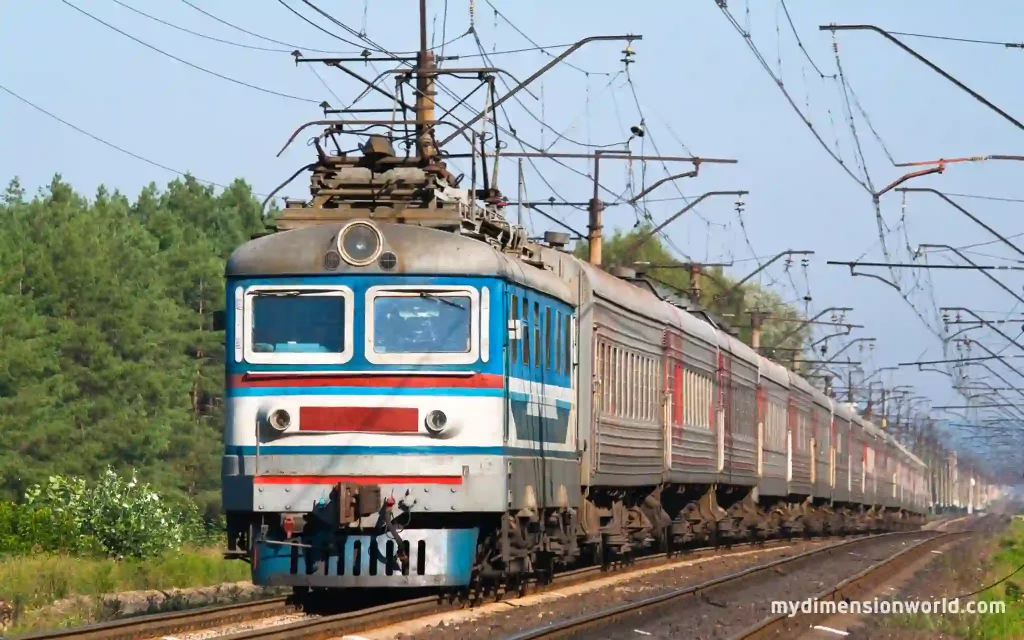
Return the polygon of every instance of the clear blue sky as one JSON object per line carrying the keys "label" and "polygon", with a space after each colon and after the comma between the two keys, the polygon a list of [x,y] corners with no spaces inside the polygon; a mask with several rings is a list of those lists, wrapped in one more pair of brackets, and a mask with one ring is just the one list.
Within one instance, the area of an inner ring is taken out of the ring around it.
{"label": "clear blue sky", "polygon": [[[849,350],[870,368],[926,356],[941,357],[940,344],[895,290],[876,280],[850,277],[845,267],[826,266],[825,260],[882,259],[871,198],[821,148],[713,0],[614,2],[606,0],[492,0],[501,12],[538,43],[555,45],[593,34],[642,33],[630,71],[649,131],[642,150],[685,155],[683,144],[697,155],[738,158],[736,167],[704,165],[700,178],[680,185],[688,196],[714,189],[749,189],[743,216],[750,242],[759,257],[791,248],[816,250],[808,270],[812,312],[831,306],[855,307],[848,320],[867,326],[853,335],[878,337],[874,353]],[[301,142],[279,159],[273,156],[296,125],[321,116],[315,104],[269,95],[205,74],[138,44],[83,15],[61,0],[0,1],[0,84],[94,134],[155,161],[221,184],[241,176],[265,194],[311,156]],[[843,69],[865,112],[897,162],[1020,151],[1021,132],[879,37],[869,33],[841,33],[837,38]],[[100,183],[134,196],[149,181],[164,184],[175,175],[111,150],[0,92],[0,180],[17,176],[33,191],[59,172],[79,190],[91,194]],[[790,0],[787,5],[810,58],[829,76],[837,68],[830,34],[817,31],[818,24],[867,22],[893,30],[1019,42],[1020,4],[1005,0],[974,8],[958,1]],[[591,75],[561,65],[532,87],[537,99],[521,95],[532,111],[574,140],[598,144],[622,141],[640,117],[624,75],[608,78],[621,69],[621,43],[592,44],[569,59]],[[296,67],[288,53],[256,51],[204,40],[153,21],[109,0],[67,0],[128,33],[192,63],[261,87],[318,101],[338,103],[309,68]],[[750,33],[772,71],[781,71],[784,84],[832,149],[857,173],[854,141],[836,82],[821,79],[801,52],[777,0],[730,0],[730,10]],[[1008,111],[1024,118],[1019,79],[1024,50],[908,38],[907,42]],[[881,200],[893,259],[905,262],[918,243],[967,244],[993,239],[932,195],[908,196],[904,229],[900,195],[892,193]],[[741,276],[755,267],[730,197],[709,201],[669,231],[674,244],[696,259],[740,259],[730,271]],[[309,49],[351,51],[355,49],[306,24],[275,0],[191,0],[196,6],[253,32]],[[936,305],[973,307],[1007,314],[1015,300],[976,272],[933,271],[934,295],[908,271],[902,274],[904,290],[934,327]],[[402,51],[416,48],[416,2],[405,0],[317,0],[320,7],[360,30],[388,49]],[[1019,163],[951,165],[944,175],[922,178],[914,184],[955,192],[1024,198]],[[177,0],[121,0],[125,4],[187,29],[245,44],[292,50],[237,32]],[[482,0],[476,0],[476,26],[487,52],[531,46]],[[877,187],[892,181],[906,171],[893,167],[856,106],[851,105],[867,168]],[[1024,231],[1017,204],[964,199],[964,204],[1006,235]],[[960,404],[944,376],[907,370],[885,377],[896,384],[913,384],[940,403]],[[808,289],[798,261],[787,275],[780,261],[760,279],[790,301]],[[575,201],[590,197],[586,180],[547,162],[539,167],[560,195]],[[512,102],[507,111],[520,136],[549,145],[555,137]],[[521,79],[548,59],[540,51],[495,57],[495,61]],[[468,30],[469,0],[448,0],[448,40]],[[358,89],[338,71],[316,69],[340,98],[349,100]],[[622,162],[601,172],[611,189],[622,191],[630,167]],[[625,206],[608,211],[609,226],[631,227],[636,216]],[[552,195],[532,169],[525,176],[532,200]],[[429,0],[432,32],[439,43],[444,0]],[[501,164],[500,187],[515,197],[515,164]],[[651,202],[648,207],[656,222],[679,208],[680,202]],[[286,3],[330,31],[344,33],[295,0]],[[472,36],[447,46],[446,54],[477,54]],[[583,211],[564,212],[577,229],[587,224]],[[974,249],[1002,257],[1012,255],[994,244]],[[661,166],[647,166],[647,183],[665,175]],[[1020,276],[1000,276],[1014,291],[1021,292]],[[552,150],[581,152],[582,148],[562,140]],[[286,193],[302,196],[307,187],[301,178]],[[652,198],[678,196],[672,186],[663,186]],[[986,343],[996,351],[1006,343],[990,333]],[[450,64],[481,65],[479,57]],[[548,227],[534,216],[533,232]],[[638,184],[642,166],[631,167]]]}

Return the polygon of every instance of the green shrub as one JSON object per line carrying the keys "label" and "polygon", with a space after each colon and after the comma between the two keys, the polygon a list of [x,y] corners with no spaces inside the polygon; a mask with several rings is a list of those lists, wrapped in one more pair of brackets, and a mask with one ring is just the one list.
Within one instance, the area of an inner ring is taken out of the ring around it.
{"label": "green shrub", "polygon": [[82,533],[76,520],[66,514],[56,512],[47,506],[7,503],[0,503],[0,554],[24,554],[45,552],[66,551],[82,554],[93,554],[102,550],[96,539]]}
{"label": "green shrub", "polygon": [[[123,478],[108,467],[99,480],[91,484],[80,478],[52,475],[44,486],[34,485],[26,492],[26,504],[19,509],[32,515],[19,521],[13,535],[25,539],[21,547],[39,544],[46,549],[60,549],[74,552],[97,548],[110,555],[126,557],[148,557],[209,536],[194,504],[179,508],[166,503],[148,484],[140,483],[133,472],[130,479]],[[53,531],[61,530],[59,534],[47,531],[46,517]],[[75,541],[61,545],[61,539]],[[49,540],[57,546],[47,546]]]}

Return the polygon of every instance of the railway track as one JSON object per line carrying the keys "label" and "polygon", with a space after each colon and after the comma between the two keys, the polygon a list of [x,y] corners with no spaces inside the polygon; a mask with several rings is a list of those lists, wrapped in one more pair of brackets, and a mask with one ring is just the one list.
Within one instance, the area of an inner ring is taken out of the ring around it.
{"label": "railway track", "polygon": [[[283,597],[254,602],[135,617],[83,627],[57,630],[22,636],[17,640],[55,640],[71,638],[89,640],[131,640],[155,638],[263,619],[300,611],[288,598]],[[279,640],[327,638],[378,628],[392,623],[463,607],[463,601],[441,601],[436,595],[394,602],[330,615],[311,615],[308,619],[218,636],[218,640]],[[654,554],[615,566],[610,570],[599,567],[588,567],[560,573],[548,584],[529,583],[522,592],[501,595],[498,597],[536,593],[583,583],[610,575],[624,575],[644,569],[756,549],[772,549],[789,547],[805,542],[818,542],[831,539],[827,537],[814,537],[739,543],[721,547],[700,548],[670,555]],[[870,536],[859,536],[850,540],[860,540]]]}
{"label": "railway track", "polygon": [[[613,637],[608,634],[610,627],[645,616],[646,621],[672,607],[673,615],[685,620],[688,615],[683,607],[710,605],[718,609],[717,617],[737,614],[729,611],[732,607],[724,602],[728,596],[759,582],[769,581],[774,577],[796,571],[798,566],[816,561],[821,562],[839,550],[848,551],[861,545],[877,544],[881,541],[897,542],[904,539],[924,538],[912,546],[875,564],[835,587],[823,591],[816,596],[823,599],[835,597],[841,590],[844,597],[849,597],[853,586],[875,584],[869,577],[881,579],[897,571],[930,550],[960,536],[969,535],[970,531],[941,532],[929,531],[888,533],[851,539],[818,548],[793,556],[743,570],[699,584],[673,590],[669,592],[571,619],[553,623],[511,636],[512,640],[546,640],[581,637]],[[740,639],[774,637],[786,630],[793,620],[781,614],[744,629],[735,638]],[[808,621],[806,616],[800,616],[799,624],[806,625]],[[679,637],[677,634],[662,637]]]}
{"label": "railway track", "polygon": [[[950,532],[923,541],[900,552],[894,556],[877,563],[831,588],[826,588],[810,598],[814,601],[837,601],[841,599],[861,599],[868,594],[876,587],[914,562],[926,553],[959,537],[969,535],[970,532]],[[736,635],[732,640],[752,640],[772,637],[776,638],[789,631],[795,631],[799,627],[801,631],[826,619],[828,614],[802,614],[798,617],[790,617],[785,614],[779,614],[758,623]]]}
{"label": "railway track", "polygon": [[[57,630],[22,636],[17,640],[55,640],[69,638],[89,640],[132,640],[164,637],[175,634],[219,628],[298,612],[302,609],[289,598],[281,597],[259,601],[136,617],[83,627]],[[363,632],[399,622],[466,607],[465,601],[457,599],[442,599],[435,595],[397,601],[328,615],[311,614],[305,619],[231,633],[230,628],[216,637],[220,640],[313,640]],[[667,594],[514,636],[519,640],[576,636],[596,625],[605,624],[630,614],[672,600],[678,600],[735,582],[742,581],[777,567],[832,550],[881,538],[924,536],[927,542],[963,534],[958,532],[914,531],[849,537],[840,542]],[[738,543],[721,547],[700,548],[670,555],[654,554],[606,569],[601,567],[587,567],[559,574],[549,584],[529,583],[520,591],[491,596],[481,602],[513,596],[533,594],[580,584],[611,575],[628,576],[631,572],[757,549],[765,550],[791,547],[801,543],[832,540],[836,537],[813,537]]]}
{"label": "railway track", "polygon": [[[422,617],[464,607],[464,602],[439,602],[437,597],[425,597],[366,609],[234,634],[221,636],[218,640],[317,640],[364,632],[415,618]],[[683,563],[692,560],[723,555],[753,549],[769,549],[789,547],[800,543],[826,540],[831,538],[815,537],[783,540],[772,540],[762,543],[741,543],[724,547],[698,549],[688,553],[671,555],[661,554],[647,556],[609,571],[598,567],[588,567],[560,574],[549,584],[529,584],[527,589],[514,595],[534,594],[584,583],[612,574],[627,576],[632,572],[647,568]],[[861,540],[871,536],[860,536],[852,540]]]}
{"label": "railway track", "polygon": [[55,630],[21,636],[17,640],[58,640],[65,639],[86,640],[125,640],[161,637],[172,634],[214,628],[293,612],[297,609],[284,597],[257,601],[135,617],[87,626]]}

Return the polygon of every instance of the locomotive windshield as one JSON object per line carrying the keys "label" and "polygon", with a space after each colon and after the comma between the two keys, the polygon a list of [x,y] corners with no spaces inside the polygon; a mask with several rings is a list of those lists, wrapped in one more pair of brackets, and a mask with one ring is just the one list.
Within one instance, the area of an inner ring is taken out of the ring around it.
{"label": "locomotive windshield", "polygon": [[423,353],[469,353],[471,349],[471,299],[468,295],[459,293],[437,293],[425,291],[382,296],[377,297],[373,303],[374,335],[374,352],[382,354]]}
{"label": "locomotive windshield", "polygon": [[252,303],[252,352],[260,353],[342,353],[344,349],[345,321],[345,298],[337,295],[317,295],[299,291],[281,291],[277,292],[262,292],[254,297]]}

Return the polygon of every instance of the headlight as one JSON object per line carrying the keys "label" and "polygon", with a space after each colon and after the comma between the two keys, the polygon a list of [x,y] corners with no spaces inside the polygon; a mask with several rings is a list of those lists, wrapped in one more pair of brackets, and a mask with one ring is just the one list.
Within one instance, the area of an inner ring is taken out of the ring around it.
{"label": "headlight", "polygon": [[382,249],[383,239],[378,229],[367,222],[358,221],[347,224],[340,232],[338,238],[338,249],[345,261],[354,266],[366,266],[376,260]]}
{"label": "headlight", "polygon": [[291,424],[291,416],[285,409],[277,409],[270,413],[267,420],[269,426],[277,431],[282,432],[288,429]]}
{"label": "headlight", "polygon": [[437,410],[433,410],[426,415],[425,422],[425,426],[429,433],[436,435],[440,434],[444,429],[447,424],[447,417],[443,411]]}

